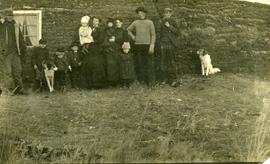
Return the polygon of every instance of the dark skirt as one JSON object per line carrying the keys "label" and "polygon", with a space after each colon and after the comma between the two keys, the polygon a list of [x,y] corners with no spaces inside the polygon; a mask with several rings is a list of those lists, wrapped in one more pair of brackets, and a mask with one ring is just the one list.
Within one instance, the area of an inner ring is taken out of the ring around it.
{"label": "dark skirt", "polygon": [[104,52],[106,63],[106,72],[107,82],[110,83],[115,83],[119,82],[120,78],[120,53],[117,48],[118,47],[107,47]]}
{"label": "dark skirt", "polygon": [[101,88],[105,86],[106,77],[105,68],[105,63],[103,54],[101,53],[101,49],[99,45],[97,44],[92,44],[88,45],[88,52],[84,54],[82,66],[84,82],[84,87],[87,88],[91,89],[92,88]]}
{"label": "dark skirt", "polygon": [[135,71],[133,55],[131,53],[127,54],[122,53],[121,55],[120,68],[120,74],[121,80],[129,80],[127,81],[131,80],[132,81],[136,79],[136,75]]}

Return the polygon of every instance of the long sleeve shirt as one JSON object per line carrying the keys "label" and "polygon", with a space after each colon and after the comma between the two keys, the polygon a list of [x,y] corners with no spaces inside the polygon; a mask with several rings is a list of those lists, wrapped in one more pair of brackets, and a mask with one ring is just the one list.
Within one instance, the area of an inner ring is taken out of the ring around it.
{"label": "long sleeve shirt", "polygon": [[[154,25],[152,21],[148,19],[144,19],[142,20],[135,20],[127,29],[129,35],[133,38],[135,38],[135,44],[150,45],[154,45],[156,40],[156,36],[155,29]],[[134,33],[135,31],[135,35]]]}

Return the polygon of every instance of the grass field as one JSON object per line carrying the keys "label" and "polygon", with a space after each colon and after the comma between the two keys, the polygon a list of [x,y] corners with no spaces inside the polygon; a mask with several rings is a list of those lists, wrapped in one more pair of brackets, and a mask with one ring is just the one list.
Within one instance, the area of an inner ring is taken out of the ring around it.
{"label": "grass field", "polygon": [[91,162],[185,162],[254,161],[262,161],[270,155],[270,139],[269,120],[270,112],[269,108],[270,100],[270,83],[268,79],[256,78],[250,75],[221,73],[206,79],[196,75],[189,75],[182,77],[180,87],[172,88],[168,86],[157,86],[150,88],[139,85],[134,85],[130,88],[113,88],[100,90],[84,91],[73,90],[62,93],[43,93],[12,97],[3,95],[0,99],[0,163],[21,163],[50,162],[54,163],[65,162],[69,163],[76,162],[86,163]]}

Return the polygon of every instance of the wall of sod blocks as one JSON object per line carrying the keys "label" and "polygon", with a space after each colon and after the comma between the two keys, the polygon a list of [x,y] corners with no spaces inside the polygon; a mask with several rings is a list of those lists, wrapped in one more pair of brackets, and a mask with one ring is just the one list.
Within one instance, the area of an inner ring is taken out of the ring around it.
{"label": "wall of sod blocks", "polygon": [[[244,73],[259,73],[266,74],[270,68],[270,6],[245,2],[241,2],[237,0],[38,0],[4,0],[0,2],[0,9],[5,9],[9,8],[18,9],[41,9],[43,13],[42,22],[42,31],[43,35],[48,41],[48,48],[53,51],[60,46],[69,46],[80,22],[80,18],[84,15],[97,16],[101,18],[104,24],[108,17],[121,17],[124,21],[125,27],[136,18],[135,10],[137,6],[145,6],[149,12],[149,16],[154,22],[158,26],[162,9],[169,6],[175,10],[174,17],[177,21],[179,25],[179,48],[177,51],[178,68],[179,74],[194,73],[200,73],[200,68],[199,61],[195,53],[198,48],[204,48],[208,51],[212,58],[213,65],[219,67],[223,72]],[[28,55],[27,64],[25,64],[25,75],[30,75],[30,51]]]}

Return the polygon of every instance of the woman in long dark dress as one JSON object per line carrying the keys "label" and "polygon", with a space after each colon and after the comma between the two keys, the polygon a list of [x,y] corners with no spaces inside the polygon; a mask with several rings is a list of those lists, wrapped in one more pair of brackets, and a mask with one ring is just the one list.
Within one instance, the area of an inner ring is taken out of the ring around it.
{"label": "woman in long dark dress", "polygon": [[91,81],[89,85],[90,88],[101,88],[105,87],[106,80],[105,65],[104,55],[102,53],[102,42],[103,40],[102,31],[99,25],[100,23],[100,19],[96,17],[95,16],[92,20],[93,25],[92,30],[92,36],[94,41],[91,45],[89,49],[91,57],[91,61],[88,61],[90,68],[89,72],[91,75]]}
{"label": "woman in long dark dress", "polygon": [[73,43],[79,43],[78,48],[79,46],[78,54],[80,55],[82,63],[81,70],[82,72],[79,74],[83,77],[80,78],[81,82],[80,81],[80,86],[84,88],[89,88],[89,84],[91,83],[92,79],[92,77],[90,73],[89,75],[89,70],[91,69],[89,61],[91,61],[92,56],[91,53],[90,48],[94,41],[92,35],[92,29],[89,24],[90,18],[89,16],[83,16],[81,19],[81,25],[76,29],[76,33],[74,37]]}
{"label": "woman in long dark dress", "polygon": [[120,75],[120,66],[119,68],[120,62],[120,58],[119,47],[117,43],[116,42],[115,30],[113,22],[113,19],[108,19],[107,23],[107,27],[105,28],[103,33],[104,37],[102,49],[103,49],[103,53],[105,58],[106,70],[106,79],[109,86],[116,86],[118,83],[119,85]]}

